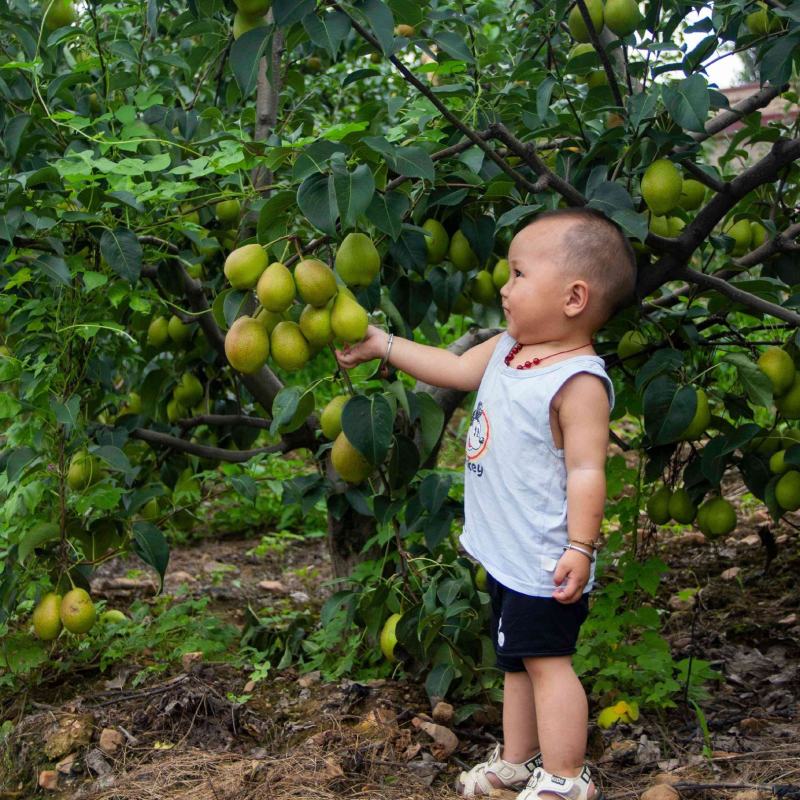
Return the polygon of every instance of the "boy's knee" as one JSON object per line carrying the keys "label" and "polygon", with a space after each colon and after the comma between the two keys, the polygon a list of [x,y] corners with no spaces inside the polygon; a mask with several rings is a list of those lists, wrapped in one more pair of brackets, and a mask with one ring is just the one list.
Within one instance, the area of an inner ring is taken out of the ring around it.
{"label": "boy's knee", "polygon": [[572,656],[547,656],[545,657],[530,657],[524,659],[525,668],[529,675],[532,679],[541,678],[564,671],[565,670],[572,671]]}

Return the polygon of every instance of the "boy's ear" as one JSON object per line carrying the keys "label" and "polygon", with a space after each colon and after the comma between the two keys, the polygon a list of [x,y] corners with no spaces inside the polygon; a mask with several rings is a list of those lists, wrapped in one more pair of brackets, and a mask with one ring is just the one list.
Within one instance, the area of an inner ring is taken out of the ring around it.
{"label": "boy's ear", "polygon": [[588,305],[589,300],[590,288],[587,282],[583,280],[575,280],[567,286],[567,295],[564,307],[565,314],[569,317],[574,317],[585,311]]}

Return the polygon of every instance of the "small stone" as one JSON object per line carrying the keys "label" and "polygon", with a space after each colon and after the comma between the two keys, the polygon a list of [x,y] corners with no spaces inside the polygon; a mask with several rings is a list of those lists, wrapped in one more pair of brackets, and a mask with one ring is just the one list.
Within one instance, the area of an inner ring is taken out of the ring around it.
{"label": "small stone", "polygon": [[761,544],[761,537],[757,534],[751,534],[740,540],[741,544],[745,546],[752,547],[757,546]]}
{"label": "small stone", "polygon": [[454,716],[454,709],[452,705],[446,702],[441,701],[437,703],[432,712],[432,716],[434,721],[440,724],[449,725],[452,723]]}
{"label": "small stone", "polygon": [[655,785],[673,785],[680,782],[681,780],[680,776],[674,774],[661,772],[653,776],[652,780]]}
{"label": "small stone", "polygon": [[257,584],[257,588],[266,592],[278,594],[288,594],[288,589],[281,581],[275,580],[263,580]]}
{"label": "small stone", "polygon": [[59,773],[67,775],[72,774],[77,758],[77,753],[71,753],[59,761],[56,765],[56,769]]}
{"label": "small stone", "polygon": [[739,723],[739,727],[744,733],[757,734],[764,730],[768,724],[767,720],[763,719],[749,717],[742,719]]}
{"label": "small stone", "polygon": [[706,537],[702,532],[696,531],[687,531],[674,540],[679,545],[694,545],[692,544],[701,545],[706,543]]}
{"label": "small stone", "polygon": [[319,670],[315,670],[304,675],[297,679],[297,683],[300,688],[305,689],[310,687],[320,682],[321,678],[321,673]]}
{"label": "small stone", "polygon": [[673,611],[685,611],[690,610],[694,607],[694,602],[693,598],[683,598],[678,595],[674,595],[669,599],[668,604],[669,608]]}
{"label": "small stone", "polygon": [[107,754],[112,755],[124,744],[125,740],[123,734],[116,730],[111,728],[104,728],[100,734],[99,743],[99,748]]}
{"label": "small stone", "polygon": [[672,786],[665,784],[658,784],[647,789],[641,796],[641,800],[679,800],[679,794]]}
{"label": "small stone", "polygon": [[183,670],[188,672],[195,663],[200,663],[203,659],[203,653],[199,651],[185,653],[182,657],[181,660]]}
{"label": "small stone", "polygon": [[738,576],[741,571],[741,567],[735,566],[725,570],[720,574],[720,578],[725,581],[729,581],[734,579]]}
{"label": "small stone", "polygon": [[183,583],[192,584],[197,582],[197,578],[185,571],[179,570],[167,574],[165,578],[168,583],[179,585]]}
{"label": "small stone", "polygon": [[58,772],[54,770],[44,770],[39,773],[38,780],[38,784],[40,788],[50,791],[54,791],[57,790],[58,782]]}
{"label": "small stone", "polygon": [[105,758],[102,752],[99,748],[94,748],[86,754],[84,759],[86,766],[98,776],[103,776],[108,774],[112,771],[112,767]]}
{"label": "small stone", "polygon": [[789,540],[789,535],[784,533],[779,535],[775,539],[776,544],[781,545],[785,545]]}
{"label": "small stone", "polygon": [[301,591],[295,591],[290,594],[290,598],[296,603],[300,604],[304,604],[309,603],[310,599],[309,595],[305,592]]}
{"label": "small stone", "polygon": [[777,624],[782,625],[791,626],[797,623],[797,613],[792,613],[788,615],[777,621]]}
{"label": "small stone", "polygon": [[57,759],[79,748],[88,744],[91,740],[93,728],[93,718],[89,715],[76,716],[72,715],[66,715],[59,720],[56,727],[46,732],[44,736],[44,752],[50,759]]}
{"label": "small stone", "polygon": [[253,692],[257,685],[255,681],[250,680],[244,685],[243,690],[245,693],[249,693]]}

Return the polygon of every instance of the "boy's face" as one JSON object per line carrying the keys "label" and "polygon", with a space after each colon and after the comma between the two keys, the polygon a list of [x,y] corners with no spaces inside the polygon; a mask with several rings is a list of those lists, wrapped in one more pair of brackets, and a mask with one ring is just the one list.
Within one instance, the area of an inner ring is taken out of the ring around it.
{"label": "boy's face", "polygon": [[561,329],[566,319],[564,308],[569,298],[569,288],[573,282],[563,268],[561,242],[563,233],[570,223],[563,220],[544,219],[522,230],[513,238],[508,255],[510,276],[500,293],[510,335],[524,344],[557,339],[562,335]]}

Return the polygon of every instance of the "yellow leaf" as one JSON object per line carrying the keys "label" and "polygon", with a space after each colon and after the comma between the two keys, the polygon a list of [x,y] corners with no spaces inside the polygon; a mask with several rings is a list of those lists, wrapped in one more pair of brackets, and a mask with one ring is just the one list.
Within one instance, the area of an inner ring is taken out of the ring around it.
{"label": "yellow leaf", "polygon": [[175,746],[174,743],[157,741],[153,745],[153,749],[158,750],[167,750],[171,749]]}
{"label": "yellow leaf", "polygon": [[615,706],[613,707],[608,707],[604,709],[599,713],[597,722],[599,726],[604,729],[608,729],[619,720],[620,716]]}

